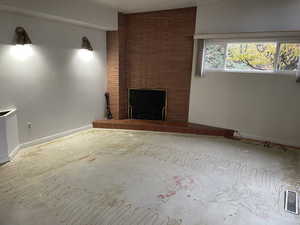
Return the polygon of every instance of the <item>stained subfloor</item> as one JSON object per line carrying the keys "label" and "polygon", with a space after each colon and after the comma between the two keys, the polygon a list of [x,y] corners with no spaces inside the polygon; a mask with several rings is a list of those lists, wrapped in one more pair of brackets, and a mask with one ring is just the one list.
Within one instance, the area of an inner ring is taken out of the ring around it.
{"label": "stained subfloor", "polygon": [[300,216],[287,213],[283,210],[284,189],[300,191],[300,153],[296,151],[285,151],[217,137],[185,135],[137,131],[94,129],[90,129],[55,141],[22,150],[13,161],[0,167],[0,225],[163,225],[300,225]]}

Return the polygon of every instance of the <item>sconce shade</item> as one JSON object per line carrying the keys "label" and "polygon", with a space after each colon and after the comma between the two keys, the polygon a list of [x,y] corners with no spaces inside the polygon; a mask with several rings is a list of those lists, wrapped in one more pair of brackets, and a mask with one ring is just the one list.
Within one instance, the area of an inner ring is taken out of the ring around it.
{"label": "sconce shade", "polygon": [[93,49],[90,42],[87,37],[83,37],[82,39],[82,43],[81,47],[82,49],[86,49],[92,51],[93,51]]}
{"label": "sconce shade", "polygon": [[14,43],[15,45],[19,45],[32,44],[31,40],[28,35],[24,28],[22,27],[17,27],[15,30]]}

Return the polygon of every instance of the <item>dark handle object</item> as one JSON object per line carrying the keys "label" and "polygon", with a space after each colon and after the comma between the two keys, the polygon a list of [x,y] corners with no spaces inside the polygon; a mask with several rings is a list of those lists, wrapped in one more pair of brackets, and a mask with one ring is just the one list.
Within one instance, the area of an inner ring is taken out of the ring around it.
{"label": "dark handle object", "polygon": [[109,118],[109,120],[113,118],[110,107],[109,93],[107,92],[105,93],[106,103],[106,116],[108,120]]}

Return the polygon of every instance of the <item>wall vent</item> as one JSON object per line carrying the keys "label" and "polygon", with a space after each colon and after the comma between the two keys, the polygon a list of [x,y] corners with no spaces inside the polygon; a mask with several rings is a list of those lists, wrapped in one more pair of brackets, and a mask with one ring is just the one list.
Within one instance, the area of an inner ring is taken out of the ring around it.
{"label": "wall vent", "polygon": [[298,196],[297,192],[293,191],[291,191],[287,190],[286,192],[285,190],[285,200],[284,205],[285,211],[289,212],[290,213],[297,214],[297,216],[299,212],[298,205]]}

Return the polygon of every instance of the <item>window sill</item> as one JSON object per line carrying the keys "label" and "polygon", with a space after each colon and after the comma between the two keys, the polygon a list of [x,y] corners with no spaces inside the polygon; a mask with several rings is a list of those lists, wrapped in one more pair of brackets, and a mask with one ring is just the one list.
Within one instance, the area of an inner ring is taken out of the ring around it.
{"label": "window sill", "polygon": [[278,75],[285,75],[296,76],[296,71],[249,71],[233,70],[206,70],[205,69],[204,74],[209,73],[217,72],[224,73],[234,73],[251,74],[261,74]]}

